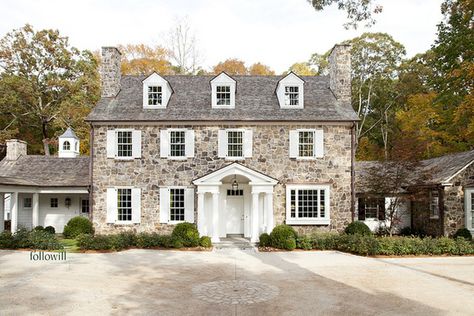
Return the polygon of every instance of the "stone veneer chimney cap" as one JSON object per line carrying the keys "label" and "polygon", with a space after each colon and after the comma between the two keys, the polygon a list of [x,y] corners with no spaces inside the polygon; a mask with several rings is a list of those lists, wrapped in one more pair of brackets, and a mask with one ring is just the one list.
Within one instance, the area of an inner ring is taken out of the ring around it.
{"label": "stone veneer chimney cap", "polygon": [[121,56],[122,54],[121,52],[117,47],[113,46],[103,46],[101,47],[102,51],[107,50],[113,50],[113,49],[117,51]]}

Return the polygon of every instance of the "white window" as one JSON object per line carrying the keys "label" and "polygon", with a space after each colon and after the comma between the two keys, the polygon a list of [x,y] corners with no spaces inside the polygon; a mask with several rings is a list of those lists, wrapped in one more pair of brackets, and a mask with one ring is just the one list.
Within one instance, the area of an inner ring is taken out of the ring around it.
{"label": "white window", "polygon": [[162,158],[175,159],[183,159],[190,158],[194,157],[194,144],[195,134],[193,130],[183,129],[165,129],[160,131],[160,155]]}
{"label": "white window", "polygon": [[184,221],[194,223],[194,188],[178,187],[162,187],[160,190],[160,223],[168,223],[172,224]]}
{"label": "white window", "polygon": [[51,198],[50,201],[50,207],[53,208],[58,208],[58,198]]}
{"label": "white window", "polygon": [[160,86],[148,86],[148,105],[151,106],[158,106],[162,105],[162,87]]}
{"label": "white window", "polygon": [[119,129],[115,130],[107,130],[107,158],[124,159],[128,159],[141,158],[141,130],[123,129]]}
{"label": "white window", "polygon": [[436,219],[439,218],[439,198],[438,191],[434,190],[430,192],[430,218]]}
{"label": "white window", "polygon": [[326,225],[330,224],[329,203],[329,185],[287,185],[286,195],[287,205],[286,223],[292,225],[304,225],[309,224],[322,225]]}
{"label": "white window", "polygon": [[81,213],[89,213],[89,199],[81,199]]}
{"label": "white window", "polygon": [[225,158],[231,160],[238,160],[252,157],[253,137],[253,131],[250,129],[228,129],[226,130],[219,130],[218,139],[218,157]]}
{"label": "white window", "polygon": [[311,159],[320,158],[324,157],[324,135],[323,130],[309,129],[302,129],[300,130],[291,130],[289,135],[290,139],[289,154],[290,158],[305,159]]}
{"label": "white window", "polygon": [[169,101],[172,91],[171,87],[168,81],[156,73],[154,73],[143,80],[143,109],[165,109]]}
{"label": "white window", "polygon": [[68,150],[66,151],[70,150],[70,142],[68,141],[64,141],[63,146],[63,150]]}
{"label": "white window", "polygon": [[[129,224],[140,223],[141,219],[141,189],[132,187],[119,187],[115,188],[108,188],[107,191],[107,223],[116,224]],[[87,210],[89,205],[87,201]]]}
{"label": "white window", "polygon": [[298,106],[299,104],[299,86],[285,86],[285,105],[288,106]]}
{"label": "white window", "polygon": [[236,81],[225,73],[222,73],[217,76],[211,80],[211,92],[212,94],[211,98],[212,108],[223,109],[230,109],[235,108]]}
{"label": "white window", "polygon": [[26,208],[31,208],[32,206],[32,198],[28,197],[26,197],[25,199],[24,197],[23,203],[23,207]]}

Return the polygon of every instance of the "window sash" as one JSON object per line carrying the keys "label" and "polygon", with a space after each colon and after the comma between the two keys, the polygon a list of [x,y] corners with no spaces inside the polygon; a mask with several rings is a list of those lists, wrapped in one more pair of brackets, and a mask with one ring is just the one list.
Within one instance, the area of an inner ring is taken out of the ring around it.
{"label": "window sash", "polygon": [[120,221],[131,221],[132,219],[132,189],[126,188],[119,188],[121,189],[117,189],[117,220]]}
{"label": "window sash", "polygon": [[170,204],[169,211],[170,221],[184,221],[185,219],[185,189],[183,188],[171,188],[170,191]]}
{"label": "window sash", "polygon": [[170,156],[173,157],[184,157],[186,156],[185,145],[185,131],[170,131]]}
{"label": "window sash", "polygon": [[160,86],[148,86],[148,105],[153,106],[162,105],[162,87]]}
{"label": "window sash", "polygon": [[285,105],[290,106],[295,106],[299,105],[299,87],[297,86],[285,86]]}
{"label": "window sash", "polygon": [[230,157],[243,157],[243,131],[227,131],[227,156]]}
{"label": "window sash", "polygon": [[50,201],[50,207],[53,208],[57,208],[58,206],[58,198],[51,198]]}
{"label": "window sash", "polygon": [[26,197],[25,199],[24,197],[23,203],[23,207],[26,208],[31,208],[32,206],[32,198],[30,198]]}
{"label": "window sash", "polygon": [[231,103],[231,97],[230,86],[217,86],[216,89],[216,104],[219,105],[230,105]]}
{"label": "window sash", "polygon": [[89,199],[81,199],[81,212],[84,213],[89,213]]}
{"label": "window sash", "polygon": [[70,150],[70,143],[69,141],[65,141],[63,144],[63,150]]}
{"label": "window sash", "polygon": [[326,189],[290,189],[290,217],[294,219],[312,219],[325,218],[326,214]]}
{"label": "window sash", "polygon": [[132,150],[132,131],[117,131],[117,157],[132,157],[133,153]]}
{"label": "window sash", "polygon": [[439,215],[439,198],[438,193],[437,191],[433,191],[431,192],[430,193],[430,216],[433,217],[438,217]]}
{"label": "window sash", "polygon": [[299,131],[298,134],[298,156],[301,157],[313,157],[315,156],[314,149],[314,144],[315,132],[313,131]]}

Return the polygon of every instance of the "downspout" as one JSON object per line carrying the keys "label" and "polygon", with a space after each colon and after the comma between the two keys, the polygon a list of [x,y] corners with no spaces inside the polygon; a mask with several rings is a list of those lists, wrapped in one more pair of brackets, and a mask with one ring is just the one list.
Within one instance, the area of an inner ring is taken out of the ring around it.
{"label": "downspout", "polygon": [[438,199],[439,217],[439,221],[441,236],[446,236],[447,232],[444,224],[445,220],[445,207],[444,198],[445,200],[444,192],[444,188],[441,184],[437,187],[438,193]]}
{"label": "downspout", "polygon": [[94,147],[94,128],[91,122],[90,127],[90,152],[89,157],[90,155],[89,166],[89,173],[90,177],[89,188],[89,218],[92,222],[93,209],[94,205],[93,196],[93,167]]}
{"label": "downspout", "polygon": [[355,202],[356,198],[355,193],[355,161],[356,133],[355,135],[356,127],[356,123],[354,123],[351,129],[351,219],[353,223],[355,219]]}

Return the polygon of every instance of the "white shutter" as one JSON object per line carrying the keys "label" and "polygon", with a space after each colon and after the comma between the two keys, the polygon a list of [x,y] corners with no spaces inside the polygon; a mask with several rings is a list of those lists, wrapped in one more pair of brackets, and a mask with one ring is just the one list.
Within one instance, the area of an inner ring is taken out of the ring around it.
{"label": "white shutter", "polygon": [[117,190],[114,188],[107,188],[107,201],[106,208],[107,212],[106,217],[106,222],[109,223],[114,223],[117,219]]}
{"label": "white shutter", "polygon": [[133,130],[132,133],[132,157],[135,158],[139,158],[143,157],[141,155],[142,150],[141,149],[141,131],[139,130]]}
{"label": "white shutter", "polygon": [[190,158],[194,157],[194,150],[195,134],[194,130],[186,130],[185,135],[185,145],[186,157]]}
{"label": "white shutter", "polygon": [[186,188],[185,191],[185,221],[190,223],[194,223],[194,188]]}
{"label": "white shutter", "polygon": [[253,130],[249,129],[244,131],[243,144],[244,157],[246,158],[250,158],[252,157],[253,145]]}
{"label": "white shutter", "polygon": [[314,153],[316,158],[323,158],[324,156],[324,135],[323,130],[315,130],[314,133],[314,138],[315,142],[314,147]]}
{"label": "white shutter", "polygon": [[132,222],[135,223],[140,223],[141,221],[141,189],[139,188],[132,188],[132,195],[131,199],[132,205]]}
{"label": "white shutter", "polygon": [[115,130],[107,130],[106,140],[106,144],[107,158],[115,158],[116,154],[116,134]]}
{"label": "white shutter", "polygon": [[289,135],[289,157],[292,158],[297,158],[298,156],[299,135],[299,134],[298,130],[290,130]]}
{"label": "white shutter", "polygon": [[168,223],[169,219],[169,189],[167,188],[160,188],[160,197],[159,195],[160,203],[160,223]]}
{"label": "white shutter", "polygon": [[167,158],[169,155],[169,131],[164,129],[160,131],[160,157],[165,158]]}
{"label": "white shutter", "polygon": [[226,130],[219,130],[218,133],[218,157],[221,158],[225,158],[227,155],[227,134]]}

